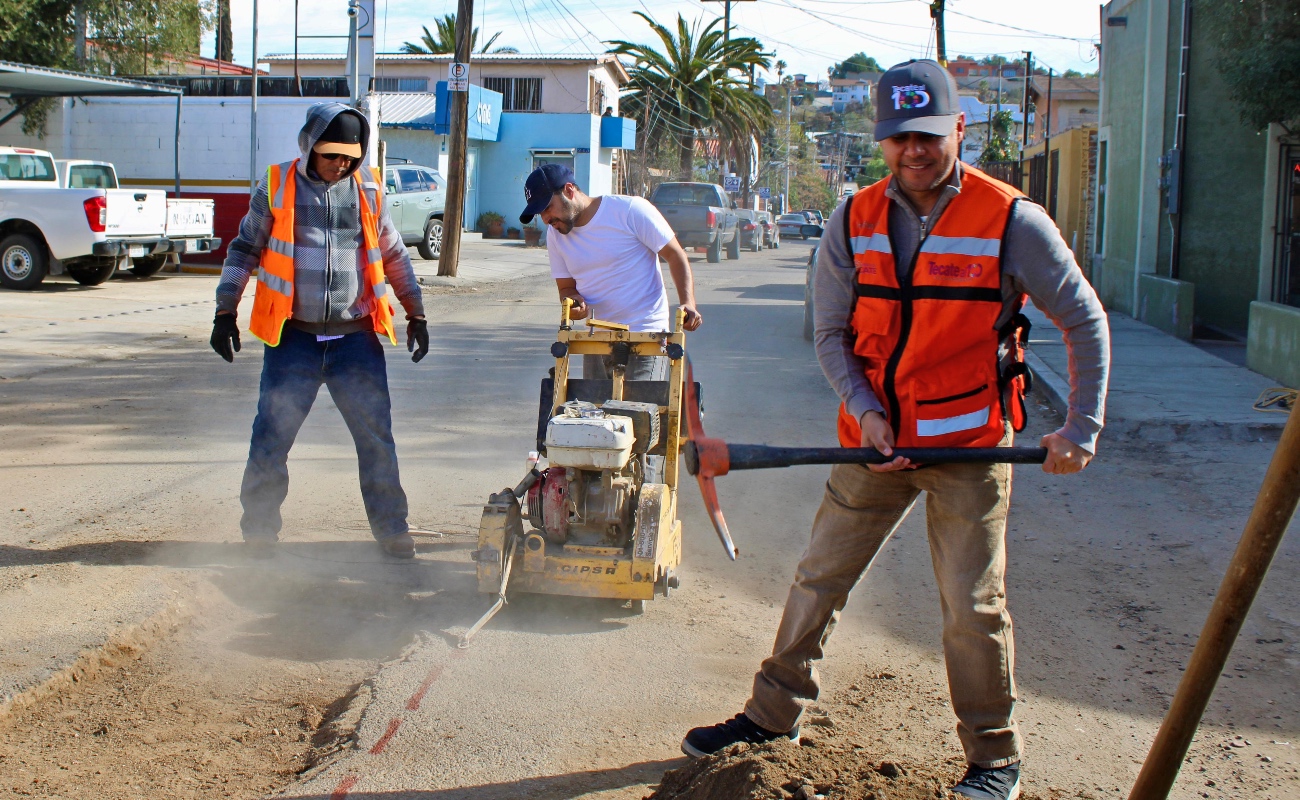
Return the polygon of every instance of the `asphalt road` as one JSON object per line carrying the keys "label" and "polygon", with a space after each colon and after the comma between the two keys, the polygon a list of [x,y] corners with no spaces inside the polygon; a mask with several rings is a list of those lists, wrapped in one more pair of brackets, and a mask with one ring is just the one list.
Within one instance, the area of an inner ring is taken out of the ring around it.
{"label": "asphalt road", "polygon": [[[261,347],[249,338],[232,366],[207,348],[214,277],[112,281],[97,294],[56,283],[40,294],[0,294],[0,472],[10,498],[0,510],[0,601],[26,603],[26,621],[0,617],[0,641],[24,643],[3,666],[18,688],[123,620],[140,619],[186,594],[187,581],[211,580],[233,600],[259,610],[263,622],[229,646],[295,660],[382,659],[356,749],[285,793],[310,798],[637,798],[678,760],[683,731],[739,712],[757,665],[767,651],[827,473],[821,466],[736,474],[719,479],[719,492],[742,557],[727,561],[691,485],[684,482],[680,506],[685,542],[681,589],[634,618],[614,603],[534,597],[509,607],[463,652],[454,640],[489,604],[476,590],[470,552],[484,499],[522,476],[557,314],[553,283],[541,274],[427,297],[433,352],[419,366],[389,349],[395,432],[414,527],[445,532],[405,565],[384,560],[367,539],[350,438],[326,394],[320,396],[293,452],[281,556],[254,571],[236,566],[239,482],[255,405]],[[1158,471],[1141,448],[1113,446],[1084,476],[1064,480],[1021,468],[1011,517],[1011,604],[1017,623],[1023,722],[1033,779],[1110,796],[1131,784],[1244,517],[1268,451],[1263,444],[1217,455],[1232,466],[1236,485],[1197,470],[1206,455],[1194,448],[1160,456],[1185,470]],[[837,403],[800,331],[806,243],[786,241],[781,249],[713,265],[693,257],[703,328],[687,340],[706,398],[708,432],[739,443],[833,445]],[[944,701],[938,606],[919,507],[888,546],[847,607],[822,670],[828,692],[843,688],[866,669],[889,669],[929,682],[934,691],[916,699],[916,724],[943,743],[938,752],[912,752],[912,758],[943,760],[959,752]],[[1282,590],[1296,575],[1294,542],[1248,623],[1241,655],[1261,667],[1211,706],[1211,725],[1260,724],[1290,742],[1297,730],[1296,600]],[[1045,407],[1035,407],[1026,442],[1059,424]]]}

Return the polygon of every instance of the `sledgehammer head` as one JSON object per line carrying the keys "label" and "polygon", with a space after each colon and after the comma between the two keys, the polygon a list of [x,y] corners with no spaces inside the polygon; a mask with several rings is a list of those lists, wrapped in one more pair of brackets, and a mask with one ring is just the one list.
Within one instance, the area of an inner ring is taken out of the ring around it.
{"label": "sledgehammer head", "polygon": [[685,447],[684,458],[689,475],[711,478],[728,474],[730,467],[729,451],[727,445],[723,440],[708,438],[687,441]]}

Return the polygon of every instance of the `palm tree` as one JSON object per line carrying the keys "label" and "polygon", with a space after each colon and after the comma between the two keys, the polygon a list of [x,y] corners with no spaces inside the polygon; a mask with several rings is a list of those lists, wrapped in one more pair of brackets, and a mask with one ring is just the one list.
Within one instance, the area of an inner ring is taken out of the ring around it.
{"label": "palm tree", "polygon": [[[414,54],[455,54],[455,15],[447,14],[441,19],[435,21],[437,35],[432,34],[427,26],[423,26],[423,35],[419,43],[405,42],[400,52]],[[491,36],[479,52],[488,53],[491,47],[503,33],[497,32]],[[479,29],[474,27],[471,34],[471,52],[478,45]],[[494,53],[517,53],[518,49],[511,47],[502,47],[490,51]]]}
{"label": "palm tree", "polygon": [[767,68],[771,62],[758,40],[747,37],[725,39],[718,18],[701,28],[699,22],[689,25],[679,13],[676,33],[641,12],[636,12],[659,38],[662,48],[620,40],[607,41],[612,53],[634,59],[626,103],[629,116],[646,115],[644,141],[651,142],[670,138],[677,141],[680,173],[688,180],[692,172],[697,131],[713,129],[720,138],[747,148],[752,140],[761,138],[773,118],[769,103],[750,89],[747,78],[751,67]]}

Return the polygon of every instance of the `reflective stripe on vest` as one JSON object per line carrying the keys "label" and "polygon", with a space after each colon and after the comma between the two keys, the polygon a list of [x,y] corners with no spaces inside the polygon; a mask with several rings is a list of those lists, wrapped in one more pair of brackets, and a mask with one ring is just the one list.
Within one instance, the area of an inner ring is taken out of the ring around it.
{"label": "reflective stripe on vest", "polygon": [[[260,258],[253,312],[250,319],[250,333],[271,346],[279,346],[284,324],[291,318],[294,292],[294,224],[296,193],[296,170],[299,160],[270,166],[267,178],[268,203],[272,219],[272,230]],[[377,171],[372,168],[364,180],[360,169],[353,176],[358,183],[363,249],[365,259],[364,286],[369,288],[374,300],[371,318],[374,330],[387,336],[392,343],[397,344],[379,244],[379,214],[375,209],[382,210],[383,200]],[[374,193],[374,205],[366,198],[367,189]]]}
{"label": "reflective stripe on vest", "polygon": [[[900,275],[889,242],[889,177],[854,195],[846,212],[846,231],[853,250],[856,299],[851,319],[855,353],[864,359],[866,377],[885,409],[898,446],[995,446],[1002,440],[1008,418],[1016,430],[1023,428],[1023,377],[999,361],[1010,350],[1013,361],[1021,358],[1017,340],[1021,328],[997,330],[1004,307],[1000,263],[1002,239],[1018,192],[972,168],[963,166],[961,192],[953,198],[917,249],[913,262]],[[860,446],[860,424],[841,406],[838,428],[842,446]]]}

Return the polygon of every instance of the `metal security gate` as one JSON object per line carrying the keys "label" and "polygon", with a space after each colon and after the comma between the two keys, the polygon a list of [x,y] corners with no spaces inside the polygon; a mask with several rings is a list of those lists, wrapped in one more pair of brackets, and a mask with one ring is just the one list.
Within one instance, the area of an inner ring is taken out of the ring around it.
{"label": "metal security gate", "polygon": [[1279,160],[1282,172],[1280,176],[1276,231],[1274,301],[1288,305],[1300,307],[1300,145],[1284,145]]}

